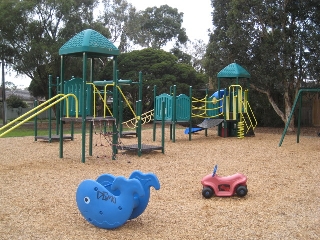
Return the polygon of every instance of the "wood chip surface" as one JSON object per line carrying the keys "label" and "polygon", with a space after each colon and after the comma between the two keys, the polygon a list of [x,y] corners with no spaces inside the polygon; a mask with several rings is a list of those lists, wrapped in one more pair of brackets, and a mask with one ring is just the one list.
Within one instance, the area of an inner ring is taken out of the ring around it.
{"label": "wood chip surface", "polygon": [[[320,139],[317,135],[317,129],[308,129],[300,134],[300,143],[296,143],[296,134],[286,134],[281,147],[278,146],[283,129],[257,128],[255,137],[237,138],[222,138],[217,135],[217,128],[209,129],[207,138],[203,131],[193,134],[190,142],[182,127],[176,130],[176,142],[170,141],[168,125],[165,134],[165,154],[158,151],[143,153],[140,158],[136,153],[120,151],[116,160],[111,160],[112,152],[108,141],[98,135],[94,135],[93,157],[89,155],[86,147],[86,162],[81,164],[81,134],[75,135],[74,141],[66,140],[64,144],[63,158],[59,158],[59,142],[34,141],[34,137],[10,138],[0,138],[0,239],[120,239],[289,239],[320,239]],[[147,208],[140,216],[113,230],[100,229],[88,223],[79,212],[75,199],[75,193],[80,182],[86,179],[94,179],[104,173],[128,177],[133,170],[155,173],[160,181],[160,190],[151,189],[151,197]],[[209,199],[202,198],[201,178],[211,173],[215,164],[218,164],[218,176],[228,176],[240,171],[248,177],[248,194],[243,198],[235,197],[213,197]],[[145,129],[142,134],[143,144],[161,145],[161,131],[158,126],[156,142],[152,142],[152,128]],[[122,144],[137,144],[136,137],[121,138]]]}

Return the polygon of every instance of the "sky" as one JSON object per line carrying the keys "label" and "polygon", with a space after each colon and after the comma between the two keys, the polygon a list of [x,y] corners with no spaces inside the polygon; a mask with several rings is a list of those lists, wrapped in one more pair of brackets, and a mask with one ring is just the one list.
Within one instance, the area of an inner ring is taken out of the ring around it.
{"label": "sky", "polygon": [[[208,29],[212,29],[212,18],[211,14],[212,10],[211,4],[211,0],[198,0],[199,2],[195,1],[177,0],[127,0],[127,2],[132,4],[138,10],[144,10],[148,7],[152,7],[156,6],[159,7],[166,4],[171,7],[178,9],[178,12],[184,12],[182,28],[183,26],[186,30],[187,35],[192,42],[196,39],[202,39],[207,44],[209,40],[208,33]],[[8,73],[5,76],[5,81],[13,82],[19,88],[25,88],[29,86],[31,80],[22,75],[17,76],[12,72],[10,77]]]}

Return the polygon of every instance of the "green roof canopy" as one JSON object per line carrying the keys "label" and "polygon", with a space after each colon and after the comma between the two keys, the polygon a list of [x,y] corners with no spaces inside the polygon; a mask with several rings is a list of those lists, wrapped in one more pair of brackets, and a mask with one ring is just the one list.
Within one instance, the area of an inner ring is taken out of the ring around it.
{"label": "green roof canopy", "polygon": [[250,78],[251,76],[245,69],[236,63],[231,63],[219,72],[217,76],[219,78]]}
{"label": "green roof canopy", "polygon": [[74,36],[59,49],[59,55],[69,55],[73,56],[82,57],[82,55],[85,51],[87,53],[89,58],[94,57],[98,57],[105,56],[103,57],[116,56],[120,54],[119,50],[108,39],[98,32],[94,30],[90,29],[86,29]]}

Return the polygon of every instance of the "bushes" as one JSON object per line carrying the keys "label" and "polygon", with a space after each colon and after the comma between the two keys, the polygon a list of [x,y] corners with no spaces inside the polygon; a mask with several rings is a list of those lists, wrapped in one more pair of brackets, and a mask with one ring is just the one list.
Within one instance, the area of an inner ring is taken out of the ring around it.
{"label": "bushes", "polygon": [[28,107],[26,103],[22,100],[22,98],[16,95],[13,94],[11,95],[6,99],[7,105],[7,107],[15,108],[19,108],[19,107],[23,108],[27,108]]}

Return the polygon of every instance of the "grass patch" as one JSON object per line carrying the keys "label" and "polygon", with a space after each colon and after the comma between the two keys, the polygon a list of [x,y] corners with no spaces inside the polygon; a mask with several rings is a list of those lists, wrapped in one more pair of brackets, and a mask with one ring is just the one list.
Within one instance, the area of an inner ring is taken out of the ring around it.
{"label": "grass patch", "polygon": [[[5,134],[2,138],[17,137],[33,136],[35,135],[34,126],[33,124],[22,124],[22,125],[17,128],[16,128]],[[39,124],[37,130],[37,136],[48,136],[49,134],[48,124],[42,124]],[[64,128],[64,134],[71,134],[71,129],[69,125],[67,128]],[[81,133],[81,128],[77,127],[74,128],[74,133]],[[54,127],[52,127],[51,134],[54,135],[56,134],[56,128]],[[12,127],[14,126],[8,126],[10,127],[3,129],[5,130],[0,131],[0,134],[4,133],[6,131]]]}
{"label": "grass patch", "polygon": [[[2,136],[3,138],[14,137],[35,136],[34,135],[34,130],[29,128],[26,128],[22,126],[23,127],[19,127],[9,132],[3,136]],[[37,135],[48,135],[48,130],[38,130]],[[1,131],[0,134],[2,133]]]}

